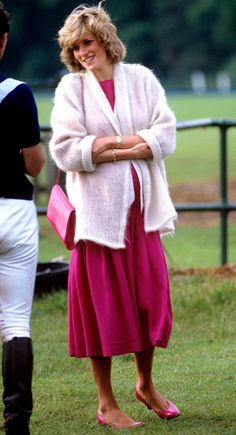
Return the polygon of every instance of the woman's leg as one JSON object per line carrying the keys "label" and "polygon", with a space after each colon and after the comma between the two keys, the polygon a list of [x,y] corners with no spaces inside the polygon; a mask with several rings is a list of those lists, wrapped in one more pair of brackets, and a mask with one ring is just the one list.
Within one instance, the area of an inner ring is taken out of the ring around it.
{"label": "woman's leg", "polygon": [[111,357],[91,357],[91,363],[94,377],[97,388],[98,394],[98,405],[99,403],[98,411],[103,413],[105,415],[108,411],[108,410],[113,408],[115,409],[119,409],[117,404],[112,390],[111,379],[111,371],[112,361]]}
{"label": "woman's leg", "polygon": [[111,357],[92,357],[91,362],[93,373],[98,393],[98,414],[101,414],[104,418],[107,424],[122,427],[131,426],[136,422],[127,416],[123,413],[118,405],[113,392],[111,382],[111,373],[112,361]]}
{"label": "woman's leg", "polygon": [[136,365],[136,392],[149,404],[151,408],[158,410],[164,409],[168,407],[168,403],[158,391],[154,385],[152,379],[152,371],[154,351],[154,346],[147,349],[134,354]]}

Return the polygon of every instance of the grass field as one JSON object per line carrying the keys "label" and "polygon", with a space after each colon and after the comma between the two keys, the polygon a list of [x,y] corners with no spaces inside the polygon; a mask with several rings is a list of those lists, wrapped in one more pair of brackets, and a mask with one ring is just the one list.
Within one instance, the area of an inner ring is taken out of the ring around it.
{"label": "grass field", "polygon": [[[235,325],[236,291],[235,282],[218,279],[203,274],[193,277],[173,275],[171,279],[175,323],[172,338],[168,350],[156,350],[154,369],[154,378],[161,391],[178,404],[183,414],[178,420],[168,422],[162,421],[140,404],[135,401],[133,393],[135,378],[133,359],[131,355],[114,358],[114,368],[113,375],[115,392],[122,407],[135,418],[145,420],[146,426],[135,430],[142,434],[209,435],[236,434],[236,407],[235,384],[236,379],[235,342]],[[67,355],[66,293],[62,292],[37,301],[34,306],[32,332],[35,337],[35,347],[36,357],[34,382],[35,390],[35,411],[32,423],[33,435],[67,435],[98,433],[111,433],[110,429],[97,427],[96,420],[97,398],[90,370],[89,361],[69,359]],[[132,430],[126,430],[121,433],[132,433]]]}
{"label": "grass field", "polygon": [[[210,127],[177,132],[177,146],[175,154],[166,160],[166,164],[170,188],[174,202],[204,202],[217,202],[219,198],[219,169],[220,165],[219,152],[219,133],[218,129]],[[178,219],[177,230],[174,237],[164,239],[164,244],[168,254],[168,263],[177,267],[213,267],[219,264],[220,256],[219,243],[220,239],[219,230],[219,219],[217,223],[214,215],[197,215],[195,220],[186,218],[185,213],[180,213]],[[203,96],[199,96],[188,94],[167,94],[169,103],[176,115],[177,120],[209,118],[216,119],[236,119],[235,100],[235,94],[222,96],[212,94]],[[229,196],[230,201],[236,202],[236,178],[235,174],[236,162],[236,127],[228,130],[228,169],[230,185]],[[56,256],[68,256],[60,242],[55,237],[45,219],[41,219],[41,239],[40,260],[51,259],[51,250],[44,247],[49,237],[52,245],[56,248]],[[36,95],[41,125],[49,123],[52,100],[52,95]],[[229,249],[229,263],[236,263],[236,234],[235,215],[233,214],[230,220],[230,226],[228,239]],[[203,219],[207,225],[202,224]]]}
{"label": "grass field", "polygon": [[[178,268],[191,267],[212,267],[218,264],[219,238],[218,225],[213,217],[206,223],[202,216],[197,219],[185,218],[180,215],[175,236],[167,239],[164,243],[170,268],[170,278],[174,318],[174,327],[169,346],[167,350],[160,349],[156,350],[154,362],[154,380],[160,391],[181,409],[181,417],[172,421],[163,421],[135,400],[134,395],[135,372],[132,355],[126,355],[114,358],[113,369],[113,383],[115,393],[122,408],[130,415],[145,422],[146,427],[129,430],[122,430],[124,434],[140,433],[140,435],[223,435],[236,435],[236,399],[235,390],[236,378],[235,335],[236,287],[235,274],[230,277],[212,271],[208,272],[204,269],[192,274],[187,270],[177,271]],[[31,425],[31,435],[68,435],[109,434],[112,430],[105,427],[98,427],[96,422],[97,396],[91,373],[88,359],[77,360],[69,358],[67,354],[67,292],[61,291],[34,300],[32,322],[32,334],[35,355],[33,384],[34,400],[34,409]],[[212,150],[219,138],[209,130],[201,132],[204,140],[196,133],[184,132],[179,135],[176,155],[167,162],[170,184],[182,190],[184,186],[189,188],[215,183],[218,173],[212,160],[217,161],[216,152]],[[201,99],[194,97],[170,96],[170,102],[176,113],[178,119],[189,119],[207,117],[226,117],[233,118],[233,97],[218,98],[211,96]],[[69,254],[54,234],[45,218],[40,217],[40,261],[46,261],[59,256],[69,259]],[[236,263],[236,227],[232,218],[230,229],[230,262]],[[50,112],[48,99],[40,97],[41,122],[48,123],[48,118]],[[230,162],[232,183],[235,179],[235,139],[234,132],[231,136],[231,147]],[[205,165],[205,170],[200,173],[194,168],[199,160],[199,166]]]}
{"label": "grass field", "polygon": [[[224,279],[220,276],[212,276],[203,272],[194,276],[171,274],[171,282],[174,318],[174,328],[168,349],[156,349],[153,374],[154,380],[160,391],[177,404],[181,411],[181,417],[172,421],[163,421],[134,399],[135,371],[132,354],[113,358],[113,380],[114,390],[120,405],[129,415],[146,423],[146,427],[121,431],[125,434],[139,433],[143,435],[157,434],[162,435],[236,435],[236,403],[235,386],[236,380],[235,335],[236,288],[235,280]],[[88,359],[75,360],[67,356],[67,293],[62,291],[34,300],[32,319],[32,335],[34,342],[34,376],[33,380],[34,402],[34,411],[31,424],[31,435],[83,435],[112,433],[111,429],[103,427],[99,428],[96,422],[97,396],[90,370],[90,364]]]}
{"label": "grass field", "polygon": [[[235,119],[236,117],[235,101],[236,95],[235,93],[228,95],[208,94],[200,96],[189,93],[190,94],[167,93],[167,98],[170,106],[174,111],[178,121],[183,120],[190,119],[209,118],[224,119],[228,118]],[[50,114],[52,106],[53,93],[37,93],[35,94],[39,111],[40,124],[48,124],[50,120]]]}

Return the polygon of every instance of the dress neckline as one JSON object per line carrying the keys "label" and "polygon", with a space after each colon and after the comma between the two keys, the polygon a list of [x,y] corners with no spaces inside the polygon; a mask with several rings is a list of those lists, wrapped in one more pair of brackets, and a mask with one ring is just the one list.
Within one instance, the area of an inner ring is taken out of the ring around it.
{"label": "dress neckline", "polygon": [[114,83],[113,79],[108,79],[110,80],[104,80],[99,82],[101,87],[103,90],[108,100],[109,101],[112,108],[114,111],[115,100]]}

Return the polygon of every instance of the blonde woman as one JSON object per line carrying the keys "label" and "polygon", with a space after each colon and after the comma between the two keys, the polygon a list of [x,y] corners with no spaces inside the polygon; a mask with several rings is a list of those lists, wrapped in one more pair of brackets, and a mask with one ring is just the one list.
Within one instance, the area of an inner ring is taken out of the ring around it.
{"label": "blonde woman", "polygon": [[158,392],[152,380],[152,365],[155,346],[167,348],[172,326],[172,314],[168,274],[160,238],[160,234],[173,232],[176,213],[168,192],[165,170],[163,159],[174,152],[176,124],[174,115],[168,106],[163,88],[152,72],[144,66],[122,63],[126,51],[109,16],[100,3],[97,7],[79,6],[68,16],[59,32],[58,40],[61,48],[61,59],[71,72],[63,77],[56,90],[51,120],[53,133],[50,145],[50,152],[57,165],[67,174],[67,192],[76,209],[75,247],[71,256],[69,278],[69,355],[79,358],[90,357],[94,377],[98,392],[98,407],[97,420],[100,425],[109,425],[116,428],[139,426],[145,424],[126,415],[118,405],[111,384],[112,356],[133,353],[137,371],[135,397],[162,418],[168,419],[177,417],[180,413],[177,407]]}

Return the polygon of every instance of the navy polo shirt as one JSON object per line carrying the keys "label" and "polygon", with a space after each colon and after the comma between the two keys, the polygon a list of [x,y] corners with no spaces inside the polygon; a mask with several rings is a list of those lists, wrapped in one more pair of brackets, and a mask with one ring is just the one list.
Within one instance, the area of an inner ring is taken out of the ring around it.
{"label": "navy polo shirt", "polygon": [[[21,83],[15,88],[0,102],[0,197],[31,200],[33,193],[33,187],[25,173],[24,161],[20,149],[25,148],[32,147],[40,142],[40,131],[38,119],[38,114],[36,105],[31,88],[25,83]],[[7,77],[0,75],[0,83],[4,81]]]}

